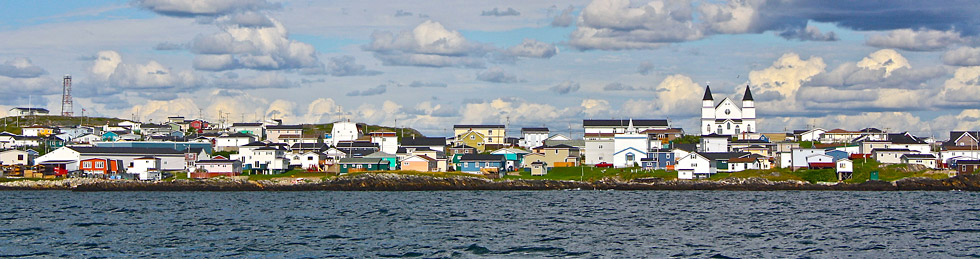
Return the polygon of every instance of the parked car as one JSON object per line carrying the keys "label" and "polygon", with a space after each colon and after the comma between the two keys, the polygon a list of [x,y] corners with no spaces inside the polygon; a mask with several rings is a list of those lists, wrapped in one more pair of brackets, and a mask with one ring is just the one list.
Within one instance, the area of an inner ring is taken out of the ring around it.
{"label": "parked car", "polygon": [[596,164],[595,167],[604,168],[609,168],[613,167],[613,164],[606,162],[603,162]]}

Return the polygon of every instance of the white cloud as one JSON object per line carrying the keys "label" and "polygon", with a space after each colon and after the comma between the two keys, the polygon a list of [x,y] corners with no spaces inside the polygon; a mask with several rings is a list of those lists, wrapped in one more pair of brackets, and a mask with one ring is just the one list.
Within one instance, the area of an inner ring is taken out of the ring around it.
{"label": "white cloud", "polygon": [[384,94],[387,90],[387,85],[382,84],[371,88],[360,90],[355,90],[351,91],[346,94],[348,96],[370,96]]}
{"label": "white cloud", "polygon": [[646,102],[658,107],[647,111],[647,113],[654,113],[666,116],[672,115],[677,116],[700,114],[699,105],[700,101],[703,96],[704,88],[696,83],[688,76],[676,74],[667,77],[656,86],[657,96],[657,101],[641,100],[639,102]]}
{"label": "white cloud", "polygon": [[597,0],[592,2],[583,9],[579,18],[578,27],[570,36],[569,45],[581,50],[598,49],[604,50],[643,49],[661,47],[667,43],[696,40],[704,36],[699,26],[694,23],[691,4],[687,1],[653,1],[638,7],[632,7],[629,0]]}
{"label": "white cloud", "polygon": [[121,55],[117,51],[108,50],[98,52],[90,70],[96,81],[87,83],[102,86],[92,90],[94,95],[110,95],[129,90],[145,90],[150,89],[173,92],[181,92],[193,90],[200,85],[201,81],[192,71],[174,71],[155,61],[151,60],[144,64],[135,64],[124,62]]}
{"label": "white cloud", "polygon": [[495,16],[499,17],[504,16],[519,16],[520,12],[512,8],[506,8],[505,10],[501,10],[495,7],[496,8],[494,8],[490,10],[486,10],[481,12],[481,16]]}
{"label": "white cloud", "polygon": [[[800,58],[798,54],[794,53],[786,53],[773,62],[772,66],[762,70],[754,70],[749,73],[749,80],[755,93],[762,94],[769,92],[777,93],[784,98],[793,97],[802,84],[808,81],[814,76],[824,71],[826,65],[821,57],[811,57],[806,60]],[[788,107],[773,106],[772,108],[784,109]]]}
{"label": "white cloud", "polygon": [[886,77],[891,75],[892,71],[901,68],[911,68],[911,67],[907,59],[896,51],[891,49],[883,49],[872,53],[857,63],[857,67],[865,68],[873,70],[884,69]]}
{"label": "white cloud", "polygon": [[601,115],[605,115],[609,114],[612,108],[607,100],[597,99],[583,99],[581,106],[583,109],[583,114],[589,118],[593,118]]}
{"label": "white cloud", "polygon": [[522,82],[515,75],[508,73],[499,67],[492,67],[477,74],[477,80],[495,83],[513,83]]}
{"label": "white cloud", "polygon": [[948,51],[942,55],[942,59],[943,63],[947,65],[956,66],[976,66],[980,65],[980,48],[967,47],[965,46],[952,50]]}
{"label": "white cloud", "polygon": [[240,68],[262,70],[274,70],[312,68],[317,68],[323,65],[317,57],[316,51],[312,45],[289,39],[287,30],[281,23],[271,17],[265,16],[272,26],[261,26],[243,25],[231,22],[221,22],[217,23],[221,31],[217,33],[198,37],[192,42],[190,49],[199,56],[195,60],[195,69],[218,71]]}
{"label": "white cloud", "polygon": [[521,44],[508,48],[505,52],[506,54],[519,57],[538,58],[549,58],[556,55],[558,53],[558,49],[555,45],[538,41],[533,39],[524,39]]}
{"label": "white cloud", "polygon": [[382,61],[384,65],[395,66],[459,67],[478,68],[485,66],[483,57],[491,48],[482,44],[470,42],[457,31],[453,30],[447,30],[441,23],[430,21],[425,21],[410,31],[402,31],[398,35],[385,31],[379,31],[371,34],[371,43],[361,47],[367,51],[373,52],[375,57]]}
{"label": "white cloud", "polygon": [[880,34],[868,36],[866,43],[867,45],[882,48],[895,48],[912,51],[933,51],[945,49],[951,45],[967,42],[967,40],[961,37],[960,33],[953,31],[946,31],[923,29],[919,30],[903,29],[891,30],[887,35],[880,35]]}
{"label": "white cloud", "polygon": [[217,16],[236,12],[247,11],[252,11],[278,8],[279,4],[270,3],[264,0],[211,0],[207,1],[193,0],[138,0],[134,3],[140,7],[150,10],[163,15],[183,17],[202,16]]}
{"label": "white cloud", "polygon": [[2,64],[0,64],[0,76],[15,78],[35,78],[47,74],[46,70],[33,64],[29,58],[21,57],[6,61]]}
{"label": "white cloud", "polygon": [[794,39],[804,41],[838,41],[839,39],[835,32],[828,32],[825,34],[820,31],[817,27],[813,26],[806,26],[805,28],[801,28],[789,29],[785,31],[777,34],[781,37],[788,39]]}
{"label": "white cloud", "polygon": [[575,9],[573,5],[569,5],[569,6],[562,10],[560,14],[553,19],[551,26],[556,27],[567,27],[571,25],[574,21],[575,17],[572,13]]}
{"label": "white cloud", "polygon": [[549,90],[555,93],[563,95],[566,94],[578,91],[581,87],[579,83],[567,80],[549,88]]}
{"label": "white cloud", "polygon": [[939,95],[944,105],[953,106],[976,106],[980,101],[977,97],[977,93],[980,93],[980,66],[974,66],[970,67],[959,67],[954,73],[953,77],[945,81]]}

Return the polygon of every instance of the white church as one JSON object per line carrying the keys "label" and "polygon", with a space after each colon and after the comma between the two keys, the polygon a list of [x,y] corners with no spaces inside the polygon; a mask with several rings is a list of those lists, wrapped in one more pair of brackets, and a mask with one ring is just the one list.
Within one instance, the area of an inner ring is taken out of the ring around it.
{"label": "white church", "polygon": [[746,133],[756,132],[756,115],[753,97],[747,85],[742,100],[741,107],[735,104],[730,98],[726,97],[716,104],[710,90],[710,86],[706,86],[705,92],[702,103],[701,132],[702,135],[708,135],[713,134],[734,136]]}

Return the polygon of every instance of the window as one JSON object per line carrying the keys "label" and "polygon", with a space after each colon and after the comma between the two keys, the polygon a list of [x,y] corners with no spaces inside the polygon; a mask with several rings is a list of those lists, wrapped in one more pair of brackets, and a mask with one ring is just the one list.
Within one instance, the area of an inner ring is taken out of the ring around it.
{"label": "window", "polygon": [[492,142],[493,141],[492,137],[489,137],[488,140],[490,142]]}
{"label": "window", "polygon": [[24,160],[24,156],[21,154],[20,154],[17,156],[17,160]]}
{"label": "window", "polygon": [[732,127],[731,128],[731,123],[726,123],[727,127],[727,129],[731,129]]}
{"label": "window", "polygon": [[634,161],[635,155],[632,153],[628,153],[627,155],[626,153],[626,158],[627,162],[631,162]]}
{"label": "window", "polygon": [[104,168],[105,166],[105,162],[103,161],[97,161],[94,163],[94,167],[97,168]]}
{"label": "window", "polygon": [[737,124],[735,128],[735,133],[736,135],[741,133],[740,128],[739,124],[738,126]]}
{"label": "window", "polygon": [[555,151],[555,154],[558,154],[559,152],[559,151],[557,148]]}
{"label": "window", "polygon": [[722,127],[723,126],[719,125],[717,127],[717,134],[722,134]]}
{"label": "window", "polygon": [[90,168],[92,167],[91,162],[87,161],[85,162],[83,162],[82,165],[83,168]]}
{"label": "window", "polygon": [[471,140],[475,140],[475,136],[473,135],[471,135],[470,138]]}
{"label": "window", "polygon": [[490,130],[488,130],[488,135],[493,134],[492,129]]}

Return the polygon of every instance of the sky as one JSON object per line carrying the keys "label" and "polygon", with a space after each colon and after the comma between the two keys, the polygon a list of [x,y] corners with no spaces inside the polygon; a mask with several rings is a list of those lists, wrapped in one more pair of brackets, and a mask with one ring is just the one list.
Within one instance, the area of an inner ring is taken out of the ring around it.
{"label": "sky", "polygon": [[71,74],[75,114],[161,121],[176,115],[213,121],[250,122],[276,118],[290,124],[334,122],[340,120],[416,128],[426,135],[449,136],[453,124],[507,124],[509,135],[518,135],[520,127],[548,127],[557,132],[580,136],[582,119],[668,119],[673,126],[697,135],[704,87],[709,84],[716,100],[729,97],[739,101],[746,86],[754,92],[760,132],[783,132],[814,127],[854,130],[870,127],[946,139],[950,130],[980,130],[980,1],[795,1],[791,0],[697,1],[639,1],[617,0],[573,1],[320,1],[227,0],[41,1],[0,3],[0,108],[37,106],[61,113],[61,77]]}

